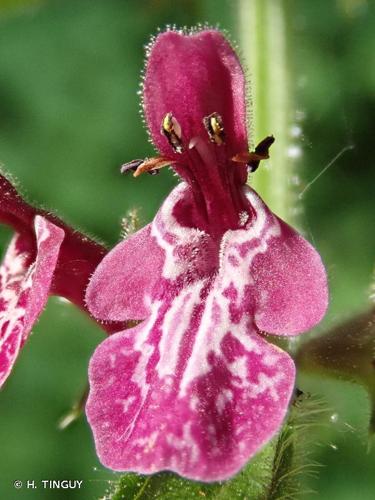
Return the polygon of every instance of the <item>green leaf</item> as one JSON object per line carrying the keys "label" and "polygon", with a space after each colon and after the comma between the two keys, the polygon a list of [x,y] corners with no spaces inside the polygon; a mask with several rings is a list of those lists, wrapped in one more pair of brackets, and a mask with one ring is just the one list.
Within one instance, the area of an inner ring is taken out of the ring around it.
{"label": "green leaf", "polygon": [[307,372],[325,375],[341,380],[352,382],[362,385],[368,392],[372,406],[369,429],[370,435],[375,434],[375,307],[367,312],[358,315],[342,323],[320,336],[308,342],[301,347],[297,356],[297,364],[299,368]]}
{"label": "green leaf", "polygon": [[267,487],[271,479],[270,475],[272,468],[275,444],[271,443],[264,448],[251,463],[246,467],[232,481],[213,483],[209,484],[191,481],[180,477],[172,473],[166,472],[147,477],[134,474],[127,474],[121,478],[111,500],[149,500],[153,499],[176,500],[196,498],[219,499],[227,499],[244,498],[244,492],[252,499],[263,498],[266,493]]}

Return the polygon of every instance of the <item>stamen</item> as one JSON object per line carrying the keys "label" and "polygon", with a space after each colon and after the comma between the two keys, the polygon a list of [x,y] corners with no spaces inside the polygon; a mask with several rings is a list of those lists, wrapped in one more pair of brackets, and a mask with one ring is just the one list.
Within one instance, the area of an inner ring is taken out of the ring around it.
{"label": "stamen", "polygon": [[120,171],[122,173],[126,173],[130,171],[136,171],[139,166],[146,160],[142,159],[135,159],[121,166]]}
{"label": "stamen", "polygon": [[170,145],[174,150],[174,151],[178,153],[183,153],[184,149],[182,142],[182,135],[181,126],[172,114],[173,113],[167,113],[162,121],[161,129],[161,133],[166,136]]}
{"label": "stamen", "polygon": [[215,112],[208,116],[203,118],[203,123],[208,133],[211,142],[216,143],[214,144],[220,145],[225,142],[225,133],[221,116]]}
{"label": "stamen", "polygon": [[260,161],[269,158],[269,149],[275,140],[273,136],[268,136],[260,142],[255,148],[254,152],[250,152],[246,151],[235,155],[231,160],[238,163],[245,163],[247,166],[249,172],[254,172],[258,168]]}
{"label": "stamen", "polygon": [[165,158],[159,157],[152,158],[147,158],[143,160],[134,160],[126,164],[122,165],[121,169],[121,173],[126,173],[131,170],[134,172],[132,176],[137,177],[143,173],[146,172],[152,175],[158,174],[160,169],[168,165],[172,165],[177,162],[175,162]]}

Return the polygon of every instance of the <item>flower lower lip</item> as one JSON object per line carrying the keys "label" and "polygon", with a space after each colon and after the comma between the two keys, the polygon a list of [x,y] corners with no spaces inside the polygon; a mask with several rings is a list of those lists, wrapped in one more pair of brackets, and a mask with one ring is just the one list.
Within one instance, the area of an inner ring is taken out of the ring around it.
{"label": "flower lower lip", "polygon": [[[243,188],[255,214],[254,221],[237,231],[226,231],[219,246],[202,230],[183,224],[183,217],[190,213],[194,201],[192,190],[185,182],[176,187],[161,208],[152,224],[122,243],[103,260],[90,283],[87,300],[101,317],[115,319],[145,315],[146,319],[131,330],[117,334],[99,346],[90,363],[90,394],[86,409],[89,421],[94,431],[99,457],[105,465],[116,470],[131,470],[148,474],[167,468],[195,480],[208,481],[225,479],[236,473],[255,452],[277,431],[283,420],[294,385],[294,364],[290,357],[258,334],[258,326],[269,332],[292,334],[307,328],[317,320],[326,305],[324,293],[324,270],[314,250],[288,226],[277,219],[250,188]],[[216,272],[212,273],[212,262],[217,262]],[[125,278],[132,274],[131,283]],[[303,307],[308,301],[311,307]]]}

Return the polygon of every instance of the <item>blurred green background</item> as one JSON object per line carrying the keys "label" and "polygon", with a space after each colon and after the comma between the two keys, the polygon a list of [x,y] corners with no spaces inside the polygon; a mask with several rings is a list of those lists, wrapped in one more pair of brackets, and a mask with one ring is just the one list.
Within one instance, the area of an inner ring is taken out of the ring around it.
{"label": "blurred green background", "polygon": [[[193,25],[199,22],[218,23],[238,39],[238,2],[234,0],[130,0],[0,1],[0,162],[18,181],[22,191],[30,201],[55,211],[67,221],[112,246],[119,238],[121,217],[132,207],[140,207],[144,223],[150,220],[163,199],[177,180],[168,172],[136,179],[119,175],[119,167],[124,161],[153,154],[140,118],[137,91],[144,58],[144,45],[157,29],[168,24]],[[375,6],[372,0],[286,0],[295,111],[304,134],[297,138],[291,132],[291,146],[302,147],[302,156],[297,163],[300,189],[320,172],[340,150],[354,143],[355,149],[344,154],[312,185],[303,198],[304,206],[301,222],[309,238],[319,249],[327,266],[331,290],[331,308],[320,331],[367,307],[374,260],[374,191],[375,187],[373,126],[375,93]],[[95,454],[90,431],[84,418],[63,432],[56,431],[56,422],[85,389],[88,358],[104,335],[71,305],[52,298],[22,353],[13,374],[0,394],[0,499],[100,498],[116,475],[100,466]],[[306,479],[306,486],[317,491],[319,499],[364,500],[375,498],[375,453],[366,454],[366,433],[369,405],[365,392],[360,388],[347,384],[304,376],[299,383],[301,389],[325,396],[333,414],[317,434],[314,458],[324,465],[315,481]],[[85,487],[81,491],[14,489],[11,483],[15,480],[82,479]],[[11,232],[2,228],[1,239],[3,247]]]}

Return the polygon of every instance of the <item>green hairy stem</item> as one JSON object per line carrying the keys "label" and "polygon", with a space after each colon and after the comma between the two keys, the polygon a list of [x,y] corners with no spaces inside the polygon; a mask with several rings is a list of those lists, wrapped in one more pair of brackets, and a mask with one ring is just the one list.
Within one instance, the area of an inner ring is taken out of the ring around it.
{"label": "green hairy stem", "polygon": [[262,197],[270,208],[282,218],[288,222],[293,222],[293,215],[295,211],[296,197],[291,188],[292,173],[294,160],[288,157],[289,137],[293,114],[292,102],[290,94],[289,61],[287,49],[286,11],[285,0],[239,0],[239,29],[240,43],[245,65],[249,71],[250,101],[252,112],[249,118],[251,144],[252,148],[267,136],[274,135],[275,142],[270,151],[270,160],[262,162],[258,170],[250,178],[251,184]]}

